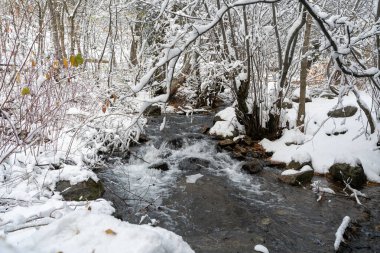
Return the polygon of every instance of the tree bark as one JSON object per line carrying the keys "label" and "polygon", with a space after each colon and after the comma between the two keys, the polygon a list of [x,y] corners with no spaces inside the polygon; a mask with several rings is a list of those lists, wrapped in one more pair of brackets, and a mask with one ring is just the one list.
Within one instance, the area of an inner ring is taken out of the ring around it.
{"label": "tree bark", "polygon": [[67,58],[65,43],[65,36],[64,19],[64,12],[62,8],[62,12],[57,14],[61,14],[59,21],[59,34],[61,48],[63,58]]}
{"label": "tree bark", "polygon": [[51,25],[53,44],[55,53],[54,54],[54,58],[60,61],[61,63],[62,59],[62,50],[60,45],[59,36],[57,20],[56,4],[55,4],[54,0],[47,0],[47,2],[49,10],[51,17]]}
{"label": "tree bark", "polygon": [[282,65],[283,65],[282,52],[280,37],[278,29],[277,20],[276,8],[276,4],[274,3],[273,2],[272,6],[273,24],[275,32],[276,40],[278,55],[278,70],[281,69]]}
{"label": "tree bark", "polygon": [[309,49],[311,29],[311,18],[309,14],[307,14],[306,19],[306,24],[303,43],[302,50],[301,49],[302,55],[300,75],[300,93],[298,113],[297,118],[297,123],[296,121],[297,126],[302,131],[300,132],[304,132],[304,125],[306,113],[305,110],[305,101],[307,81],[307,77],[310,67],[310,61],[307,56],[306,54],[308,53]]}
{"label": "tree bark", "polygon": [[[380,36],[378,35],[376,35],[376,44],[377,60],[377,68],[379,68],[380,70]],[[378,0],[377,4],[376,21],[377,22],[379,21],[380,15],[380,0]]]}

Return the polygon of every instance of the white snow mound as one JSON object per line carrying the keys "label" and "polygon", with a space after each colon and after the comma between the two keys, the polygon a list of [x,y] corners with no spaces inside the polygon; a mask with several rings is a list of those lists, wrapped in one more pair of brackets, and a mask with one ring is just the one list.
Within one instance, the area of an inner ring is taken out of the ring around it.
{"label": "white snow mound", "polygon": [[83,210],[77,210],[46,226],[42,227],[30,236],[19,242],[17,246],[25,250],[24,252],[33,251],[43,253],[60,252],[81,253],[86,252],[109,253],[120,252],[120,250],[131,253],[163,253],[167,252],[190,253],[194,252],[187,243],[183,241],[182,237],[162,228],[145,225],[136,225],[127,223],[105,214],[98,214]]}

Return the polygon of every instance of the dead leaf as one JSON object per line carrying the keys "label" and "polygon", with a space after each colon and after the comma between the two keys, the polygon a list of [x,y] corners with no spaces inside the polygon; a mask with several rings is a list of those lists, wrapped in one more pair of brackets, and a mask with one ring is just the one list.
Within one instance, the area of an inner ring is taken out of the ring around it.
{"label": "dead leaf", "polygon": [[115,103],[115,102],[117,98],[118,97],[114,94],[113,93],[110,97],[112,100],[113,98],[113,103]]}
{"label": "dead leaf", "polygon": [[19,72],[17,72],[16,77],[16,83],[19,84],[21,83],[21,77]]}
{"label": "dead leaf", "polygon": [[107,111],[107,107],[108,106],[104,105],[102,107],[102,112],[105,113]]}
{"label": "dead leaf", "polygon": [[105,229],[105,233],[109,235],[114,235],[118,234],[111,229],[107,229],[106,231]]}
{"label": "dead leaf", "polygon": [[64,68],[68,68],[68,64],[69,66],[67,58],[63,58],[63,64]]}
{"label": "dead leaf", "polygon": [[52,67],[54,68],[52,69],[58,69],[59,67],[59,61],[58,60],[54,60],[53,63]]}

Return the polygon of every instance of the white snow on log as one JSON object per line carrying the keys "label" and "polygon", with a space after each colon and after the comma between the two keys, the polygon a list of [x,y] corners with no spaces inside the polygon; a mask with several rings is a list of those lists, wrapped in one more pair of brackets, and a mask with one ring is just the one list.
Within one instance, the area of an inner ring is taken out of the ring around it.
{"label": "white snow on log", "polygon": [[265,253],[269,253],[269,251],[265,246],[258,244],[260,245],[256,245],[254,248],[254,250],[260,252]]}
{"label": "white snow on log", "polygon": [[192,184],[196,183],[196,181],[202,177],[203,177],[203,175],[199,173],[197,174],[186,176],[186,183],[194,183]]}
{"label": "white snow on log", "polygon": [[347,228],[350,221],[350,217],[349,216],[345,216],[343,219],[343,220],[336,233],[335,232],[336,239],[334,243],[334,248],[336,252],[339,248],[339,246],[342,241],[344,242],[344,240],[343,236],[346,229]]}

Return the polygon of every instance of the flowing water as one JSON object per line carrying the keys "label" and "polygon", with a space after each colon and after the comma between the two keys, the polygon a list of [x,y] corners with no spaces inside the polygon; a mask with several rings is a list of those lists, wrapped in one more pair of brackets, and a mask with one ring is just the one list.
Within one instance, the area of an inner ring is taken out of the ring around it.
{"label": "flowing water", "polygon": [[[155,223],[182,236],[196,252],[254,252],[253,248],[257,244],[264,244],[271,252],[334,252],[335,233],[344,216],[350,216],[354,222],[350,229],[347,244],[342,245],[340,252],[380,252],[380,193],[378,187],[369,187],[363,190],[371,198],[362,200],[363,206],[358,206],[354,200],[345,196],[341,192],[335,195],[326,195],[317,203],[317,195],[309,188],[289,186],[278,181],[277,177],[281,171],[275,168],[266,168],[257,175],[249,175],[240,170],[241,162],[233,159],[227,152],[221,152],[216,147],[216,141],[205,135],[200,134],[203,128],[212,124],[213,117],[209,115],[198,115],[191,117],[173,115],[168,117],[164,131],[159,131],[162,117],[149,118],[147,132],[150,139],[146,144],[133,148],[129,159],[109,158],[109,168],[100,171],[99,175],[105,183],[106,191],[105,197],[113,202],[116,208],[116,216],[133,223]],[[156,167],[168,168],[167,172],[148,167],[152,165]],[[313,177],[323,183],[328,184],[324,177]],[[195,183],[190,182],[197,178]]]}

